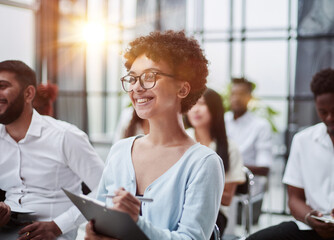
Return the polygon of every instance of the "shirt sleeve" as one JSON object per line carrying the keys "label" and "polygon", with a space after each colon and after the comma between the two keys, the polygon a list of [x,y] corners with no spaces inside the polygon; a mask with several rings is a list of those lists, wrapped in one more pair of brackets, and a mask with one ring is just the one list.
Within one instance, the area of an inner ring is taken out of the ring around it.
{"label": "shirt sleeve", "polygon": [[[106,175],[107,177],[110,171],[110,164],[109,166],[111,159],[111,155],[112,151],[110,151],[107,157],[104,169],[102,175],[102,176],[98,185],[96,199],[98,200],[106,203],[107,197],[106,199],[105,195],[108,194],[107,186],[106,181]],[[113,178],[109,179],[110,184],[112,184],[112,179]],[[113,146],[115,146],[114,144]]]}
{"label": "shirt sleeve", "polygon": [[246,181],[246,177],[244,172],[243,170],[243,166],[244,166],[241,154],[239,150],[234,142],[229,140],[228,142],[229,158],[229,169],[226,173],[225,183],[229,183],[234,182],[242,183]]}
{"label": "shirt sleeve", "polygon": [[302,179],[301,170],[300,172],[301,160],[300,153],[301,149],[299,145],[298,137],[296,136],[295,136],[292,141],[290,153],[285,171],[283,178],[283,183],[286,184],[300,188],[304,188],[304,185]]}
{"label": "shirt sleeve", "polygon": [[[65,131],[64,137],[63,146],[65,161],[70,169],[83,181],[90,188],[91,192],[89,195],[91,198],[96,196],[97,187],[101,177],[104,165],[102,160],[99,157],[92,146],[89,142],[88,137],[85,133],[73,126],[69,129]],[[85,219],[77,208],[74,206],[67,211],[55,218],[54,221],[58,226],[61,230],[63,234],[69,231],[78,226],[85,221]]]}
{"label": "shirt sleeve", "polygon": [[259,128],[259,134],[255,145],[256,151],[256,166],[260,166],[269,167],[271,166],[273,160],[272,147],[272,134],[270,126],[267,122],[263,122],[265,123]]}
{"label": "shirt sleeve", "polygon": [[209,155],[202,164],[199,164],[198,168],[193,170],[189,178],[187,186],[185,190],[185,200],[183,206],[183,211],[181,214],[181,218],[178,224],[178,229],[174,231],[158,228],[148,221],[146,221],[143,217],[139,217],[137,224],[150,239],[170,240],[193,239],[209,239],[213,231],[213,227],[216,221],[224,186],[224,170],[222,160],[216,155]]}

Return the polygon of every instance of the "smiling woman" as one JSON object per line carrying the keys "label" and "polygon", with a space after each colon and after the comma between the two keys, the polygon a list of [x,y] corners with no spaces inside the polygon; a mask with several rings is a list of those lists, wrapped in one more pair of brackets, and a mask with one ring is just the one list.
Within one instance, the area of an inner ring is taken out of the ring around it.
{"label": "smiling woman", "polygon": [[[113,146],[108,157],[105,171],[100,183],[98,199],[105,202],[114,209],[128,213],[149,239],[209,239],[214,227],[224,186],[224,170],[221,158],[213,151],[206,147],[194,142],[185,132],[182,119],[182,114],[190,109],[206,89],[207,61],[196,40],[186,37],[184,32],[167,31],[163,33],[159,32],[154,32],[149,35],[135,39],[125,53],[127,73],[121,80],[123,88],[128,93],[138,117],[149,120],[150,134],[131,137],[120,141]],[[93,230],[93,222],[86,227],[87,239],[99,239],[99,235]],[[141,195],[155,200],[149,203],[141,203],[134,195]],[[116,194],[114,198],[106,199],[105,195]]]}

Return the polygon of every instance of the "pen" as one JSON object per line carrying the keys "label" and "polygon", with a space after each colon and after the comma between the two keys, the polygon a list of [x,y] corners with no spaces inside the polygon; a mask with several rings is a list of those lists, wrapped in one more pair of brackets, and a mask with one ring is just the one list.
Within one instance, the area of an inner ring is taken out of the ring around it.
{"label": "pen", "polygon": [[[135,196],[137,199],[143,202],[153,202],[153,199],[151,198],[147,198],[139,196]],[[117,196],[115,195],[111,195],[103,194],[102,196],[106,197],[107,198],[112,198]]]}

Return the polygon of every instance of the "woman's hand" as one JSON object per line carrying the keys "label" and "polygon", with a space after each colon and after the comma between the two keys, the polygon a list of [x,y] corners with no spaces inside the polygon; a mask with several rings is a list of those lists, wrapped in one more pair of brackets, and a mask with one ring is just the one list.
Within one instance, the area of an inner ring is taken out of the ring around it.
{"label": "woman's hand", "polygon": [[84,239],[87,240],[118,240],[113,238],[112,238],[101,235],[96,233],[93,228],[93,223],[91,220],[86,226],[86,234]]}
{"label": "woman's hand", "polygon": [[112,200],[114,205],[112,209],[127,213],[131,216],[132,219],[136,222],[138,221],[139,211],[140,213],[141,202],[134,196],[130,193],[126,191],[125,191],[124,187],[119,189],[115,191],[115,195]]}

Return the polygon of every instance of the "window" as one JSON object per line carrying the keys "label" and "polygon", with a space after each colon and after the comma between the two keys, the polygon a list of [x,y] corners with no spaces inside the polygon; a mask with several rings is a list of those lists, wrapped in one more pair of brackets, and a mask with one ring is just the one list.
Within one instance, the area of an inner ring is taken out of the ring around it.
{"label": "window", "polygon": [[21,60],[34,69],[35,67],[35,23],[34,0],[26,1],[6,1],[0,5],[0,23],[1,33],[0,44],[2,47],[0,53],[0,61],[8,60],[10,59]]}

